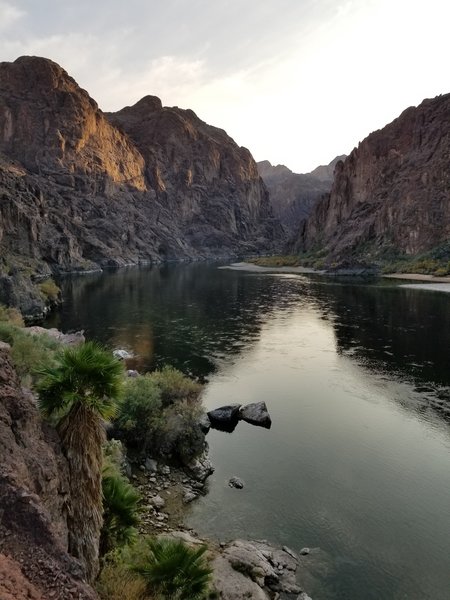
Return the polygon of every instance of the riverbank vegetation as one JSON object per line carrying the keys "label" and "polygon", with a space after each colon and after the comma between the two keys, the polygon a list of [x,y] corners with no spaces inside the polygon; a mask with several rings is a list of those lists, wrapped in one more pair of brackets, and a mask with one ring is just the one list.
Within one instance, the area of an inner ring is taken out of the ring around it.
{"label": "riverbank vegetation", "polygon": [[100,576],[96,583],[101,600],[153,600],[170,597],[175,600],[205,598],[209,584],[210,572],[205,556],[206,548],[200,551],[178,541],[161,542],[138,534],[140,495],[123,472],[123,454],[117,451],[120,442],[105,442],[105,421],[112,419],[114,429],[143,456],[148,450],[178,460],[188,460],[204,448],[204,437],[198,425],[198,419],[201,413],[200,394],[202,387],[170,366],[144,376],[126,377],[124,365],[108,351],[91,341],[68,347],[44,333],[33,335],[25,328],[20,312],[0,305],[0,340],[11,345],[11,357],[23,384],[36,390],[40,412],[58,431],[62,448],[69,465],[69,551],[85,565],[87,578],[94,583],[101,565]]}
{"label": "riverbank vegetation", "polygon": [[[384,249],[382,254],[374,248],[373,244],[366,244],[357,248],[354,253],[355,264],[360,263],[363,258],[368,265],[371,264],[383,274],[401,273],[410,274],[423,274],[441,277],[450,276],[450,241],[420,255],[401,255],[388,249]],[[268,268],[291,267],[302,267],[313,268],[317,270],[326,269],[333,269],[340,266],[335,262],[328,258],[325,262],[326,250],[302,253],[295,255],[283,255],[259,257],[248,259],[249,263]],[[348,265],[352,263],[347,260]]]}

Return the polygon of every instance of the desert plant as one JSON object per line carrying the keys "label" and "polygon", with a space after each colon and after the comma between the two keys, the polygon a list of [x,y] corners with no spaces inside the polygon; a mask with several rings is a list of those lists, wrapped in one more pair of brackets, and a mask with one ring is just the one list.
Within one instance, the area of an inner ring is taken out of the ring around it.
{"label": "desert plant", "polygon": [[103,524],[100,543],[100,554],[104,555],[115,547],[119,547],[133,542],[136,538],[137,532],[136,527],[139,523],[138,506],[140,495],[136,489],[128,482],[115,465],[109,463],[104,467],[102,478],[103,506]]}
{"label": "desert plant", "polygon": [[163,406],[167,406],[180,400],[196,400],[202,389],[202,385],[186,376],[180,371],[170,366],[164,366],[162,370],[158,370],[148,375],[149,379],[157,385],[161,393],[161,398]]}
{"label": "desert plant", "polygon": [[19,310],[13,307],[6,307],[0,304],[0,322],[7,322],[19,327],[24,327],[24,321],[22,315]]}
{"label": "desert plant", "polygon": [[36,369],[52,365],[57,351],[61,347],[60,343],[46,335],[30,335],[25,328],[17,326],[10,322],[0,321],[0,340],[11,345],[11,357],[17,372],[23,384],[30,385],[36,380]]}
{"label": "desert plant", "polygon": [[156,598],[152,595],[147,592],[147,585],[144,579],[140,575],[129,570],[119,556],[119,560],[111,560],[104,565],[96,585],[97,592],[101,600],[151,600]]}
{"label": "desert plant", "polygon": [[126,382],[122,401],[119,407],[117,416],[115,420],[115,425],[121,432],[126,441],[131,445],[139,446],[144,451],[154,442],[154,433],[158,427],[158,421],[161,415],[161,394],[160,390],[154,381],[147,375],[135,378],[129,378]]}
{"label": "desert plant", "polygon": [[41,292],[45,299],[51,302],[55,302],[58,298],[60,293],[60,289],[54,281],[53,279],[49,278],[39,284],[39,288]]}
{"label": "desert plant", "polygon": [[171,600],[193,600],[205,598],[208,588],[212,571],[205,560],[206,545],[198,548],[191,548],[181,541],[169,538],[160,539],[147,541],[147,551],[142,558],[142,562],[134,565],[133,570],[141,575],[146,582],[148,591],[154,591]]}
{"label": "desert plant", "polygon": [[115,411],[117,400],[121,393],[123,378],[123,365],[108,352],[93,342],[88,342],[73,348],[67,348],[58,355],[56,366],[40,370],[41,380],[38,386],[40,411],[47,417],[55,416],[57,420],[57,427],[69,466],[70,495],[68,520],[69,536],[69,551],[84,563],[87,578],[92,581],[98,573],[98,553],[100,534],[102,523],[102,491],[101,487],[102,447],[105,436],[102,420],[111,417]]}

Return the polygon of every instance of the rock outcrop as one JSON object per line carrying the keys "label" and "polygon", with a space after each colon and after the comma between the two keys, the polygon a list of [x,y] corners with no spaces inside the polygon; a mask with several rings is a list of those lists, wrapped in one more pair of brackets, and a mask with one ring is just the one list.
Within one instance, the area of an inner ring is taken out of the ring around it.
{"label": "rock outcrop", "polygon": [[270,198],[274,214],[281,222],[286,232],[291,235],[297,231],[300,221],[310,215],[315,205],[324,194],[329,193],[333,182],[335,164],[346,157],[343,155],[336,158],[327,165],[319,166],[311,172],[306,174],[293,173],[290,169],[283,165],[272,166],[269,161],[262,161],[257,163],[259,173],[263,179],[270,193]]}
{"label": "rock outcrop", "polygon": [[35,279],[53,273],[185,258],[205,258],[273,250],[282,238],[283,232],[271,209],[267,191],[248,150],[238,147],[226,133],[201,121],[192,111],[163,107],[157,98],[149,97],[114,114],[105,115],[90,96],[58,65],[46,58],[22,57],[11,63],[0,63],[0,300],[20,306],[26,313],[39,315],[44,301],[30,286],[30,272]]}
{"label": "rock outcrop", "polygon": [[83,570],[81,564],[67,553],[68,536],[66,517],[69,485],[67,478],[68,466],[60,450],[56,432],[42,423],[32,396],[22,390],[9,358],[9,348],[7,344],[0,343],[0,594],[0,598],[32,598],[36,600],[51,598],[57,600],[94,600],[97,596],[83,581]]}
{"label": "rock outcrop", "polygon": [[335,260],[362,258],[370,261],[386,252],[413,255],[429,250],[446,242],[450,237],[450,93],[425,100],[417,107],[410,107],[391,123],[382,129],[371,134],[356,147],[345,161],[337,164],[331,193],[318,203],[309,218],[303,224],[292,250],[305,251],[319,249]]}

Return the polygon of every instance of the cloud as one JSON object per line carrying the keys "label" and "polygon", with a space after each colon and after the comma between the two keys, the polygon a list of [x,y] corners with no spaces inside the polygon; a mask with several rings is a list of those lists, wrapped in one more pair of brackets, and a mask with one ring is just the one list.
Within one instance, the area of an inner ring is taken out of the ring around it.
{"label": "cloud", "polygon": [[15,22],[24,17],[26,13],[20,9],[6,2],[0,0],[0,31],[4,31],[10,28]]}

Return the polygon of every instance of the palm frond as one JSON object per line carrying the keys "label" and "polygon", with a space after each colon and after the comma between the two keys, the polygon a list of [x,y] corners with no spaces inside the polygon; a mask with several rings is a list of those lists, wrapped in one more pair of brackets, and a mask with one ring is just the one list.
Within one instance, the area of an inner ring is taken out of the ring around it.
{"label": "palm frond", "polygon": [[212,571],[207,564],[204,555],[207,550],[206,545],[194,550],[179,540],[164,538],[155,540],[148,540],[148,555],[145,563],[133,567],[146,581],[150,590],[155,590],[167,597],[176,600],[193,600],[204,597],[209,583]]}

